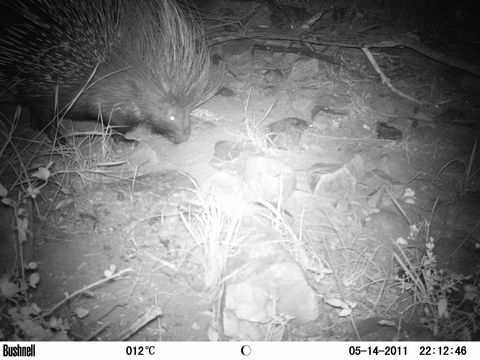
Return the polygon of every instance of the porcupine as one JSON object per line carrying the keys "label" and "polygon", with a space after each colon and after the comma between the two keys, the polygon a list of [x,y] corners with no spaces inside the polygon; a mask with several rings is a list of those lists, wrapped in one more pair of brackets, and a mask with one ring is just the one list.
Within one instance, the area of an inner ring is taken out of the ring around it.
{"label": "porcupine", "polygon": [[[155,133],[164,135],[176,144],[185,141],[190,137],[190,112],[214,93],[217,85],[213,78],[209,55],[200,25],[185,13],[173,0],[141,1],[119,0],[2,0],[2,5],[21,19],[7,29],[7,35],[0,40],[1,87],[7,87],[7,82],[16,83],[15,89],[16,99],[34,114],[36,124],[43,128],[53,119],[55,104],[55,89],[58,84],[58,109],[65,109],[71,100],[80,94],[65,116],[73,120],[98,120],[101,114],[102,120],[116,128],[121,133],[125,133],[138,125],[148,126]],[[48,132],[52,136],[52,126]]]}

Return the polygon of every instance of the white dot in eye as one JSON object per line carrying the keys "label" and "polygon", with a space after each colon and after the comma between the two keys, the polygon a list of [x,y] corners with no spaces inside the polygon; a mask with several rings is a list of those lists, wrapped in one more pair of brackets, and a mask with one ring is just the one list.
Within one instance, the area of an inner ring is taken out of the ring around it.
{"label": "white dot in eye", "polygon": [[175,121],[176,117],[175,119],[175,116],[171,115],[169,118],[170,121]]}

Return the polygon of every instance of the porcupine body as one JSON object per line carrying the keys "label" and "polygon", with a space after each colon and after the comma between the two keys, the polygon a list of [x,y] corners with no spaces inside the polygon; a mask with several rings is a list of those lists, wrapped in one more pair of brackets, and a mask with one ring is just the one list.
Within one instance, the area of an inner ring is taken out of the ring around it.
{"label": "porcupine body", "polygon": [[[0,0],[1,4],[19,19],[9,27],[0,40],[0,87],[5,88],[14,82],[15,98],[23,105],[27,106],[34,115],[36,123],[42,128],[53,119],[56,97],[55,89],[58,89],[58,109],[69,109],[65,117],[75,120],[102,120],[124,133],[139,125],[147,126],[155,133],[164,135],[175,143],[186,141],[190,135],[190,111],[209,97],[217,89],[212,77],[209,54],[202,37],[202,29],[171,0],[134,1],[123,0]],[[68,108],[71,101],[76,98],[72,106]]]}

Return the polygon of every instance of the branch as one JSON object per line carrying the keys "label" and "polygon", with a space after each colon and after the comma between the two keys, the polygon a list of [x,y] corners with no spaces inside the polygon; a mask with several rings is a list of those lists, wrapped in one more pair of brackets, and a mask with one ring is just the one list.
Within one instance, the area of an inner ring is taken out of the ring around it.
{"label": "branch", "polygon": [[431,49],[426,46],[413,34],[405,34],[395,35],[389,39],[385,39],[387,34],[381,37],[377,36],[351,37],[344,39],[324,39],[320,36],[314,34],[306,35],[287,35],[257,31],[253,32],[245,32],[241,34],[232,34],[210,37],[209,43],[212,45],[220,44],[225,42],[243,39],[266,40],[283,42],[288,41],[299,42],[317,45],[364,49],[362,48],[382,48],[403,47],[408,48],[424,56],[442,63],[465,71],[474,75],[480,76],[480,67],[463,60],[449,56],[445,54]]}

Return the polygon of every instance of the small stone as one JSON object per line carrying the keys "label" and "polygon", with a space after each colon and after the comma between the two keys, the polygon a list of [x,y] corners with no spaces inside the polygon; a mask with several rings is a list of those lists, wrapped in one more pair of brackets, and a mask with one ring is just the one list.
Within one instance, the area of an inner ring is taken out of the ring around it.
{"label": "small stone", "polygon": [[251,196],[254,200],[261,200],[271,202],[276,204],[280,201],[284,201],[290,197],[296,188],[296,174],[294,170],[287,165],[275,159],[263,157],[250,157],[247,161],[244,178]]}
{"label": "small stone", "polygon": [[307,121],[294,117],[288,117],[270,124],[267,128],[267,135],[271,143],[278,148],[282,149],[289,150],[298,146],[300,142],[304,130],[308,129],[310,125]]}
{"label": "small stone", "polygon": [[403,136],[402,132],[398,129],[390,126],[383,122],[381,122],[377,124],[376,132],[377,132],[377,139],[396,140],[401,140]]}
{"label": "small stone", "polygon": [[231,89],[226,87],[222,87],[216,94],[217,95],[225,97],[234,97],[236,95],[234,91]]}
{"label": "small stone", "polygon": [[240,154],[241,154],[241,150],[237,143],[230,141],[219,141],[215,144],[215,148],[214,157],[219,160],[228,161],[233,160],[239,158]]}

